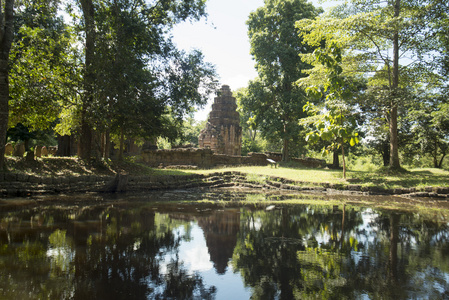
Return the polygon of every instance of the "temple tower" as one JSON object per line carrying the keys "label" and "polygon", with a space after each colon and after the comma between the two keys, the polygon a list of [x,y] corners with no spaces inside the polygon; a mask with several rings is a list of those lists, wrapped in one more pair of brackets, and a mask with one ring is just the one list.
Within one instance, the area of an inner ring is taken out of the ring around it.
{"label": "temple tower", "polygon": [[206,127],[200,132],[199,139],[199,148],[209,148],[217,154],[235,155],[237,156],[241,156],[242,129],[239,124],[240,121],[239,114],[236,110],[237,109],[236,100],[233,96],[229,86],[223,85],[214,100]]}

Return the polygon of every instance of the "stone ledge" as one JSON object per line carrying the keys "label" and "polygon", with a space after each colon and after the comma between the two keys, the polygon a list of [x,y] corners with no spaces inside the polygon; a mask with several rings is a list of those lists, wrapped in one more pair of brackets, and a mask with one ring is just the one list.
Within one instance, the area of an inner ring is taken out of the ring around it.
{"label": "stone ledge", "polygon": [[333,194],[356,195],[398,195],[406,197],[430,197],[444,199],[449,199],[449,187],[427,187],[421,190],[414,188],[385,189],[378,187],[369,187],[352,184],[346,185],[342,184],[314,183],[291,180],[279,177],[261,176],[265,178],[261,182],[249,181],[246,173],[226,171],[228,172],[215,172],[208,175],[198,174],[176,176],[172,175],[129,176],[125,175],[109,176],[100,176],[92,175],[73,177],[43,177],[9,173],[0,173],[0,196],[25,196],[37,194],[81,193],[88,192],[130,192],[195,188],[209,188],[239,186],[264,190],[283,190],[295,192],[303,191]]}

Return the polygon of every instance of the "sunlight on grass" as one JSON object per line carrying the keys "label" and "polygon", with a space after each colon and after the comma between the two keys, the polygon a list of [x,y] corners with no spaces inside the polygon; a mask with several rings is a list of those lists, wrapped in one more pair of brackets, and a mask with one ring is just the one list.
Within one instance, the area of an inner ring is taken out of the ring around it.
{"label": "sunlight on grass", "polygon": [[248,174],[255,180],[256,176],[271,176],[284,178],[298,181],[314,183],[349,184],[356,184],[366,186],[375,186],[383,188],[389,188],[412,187],[422,188],[428,186],[434,186],[449,187],[449,171],[440,169],[429,168],[421,169],[413,169],[406,173],[402,174],[389,175],[373,171],[347,171],[347,180],[342,179],[342,170],[289,168],[283,167],[273,168],[269,166],[242,166],[240,167],[234,167],[204,170],[186,170],[186,172],[198,174],[208,174],[216,172],[220,172],[235,171]]}
{"label": "sunlight on grass", "polygon": [[240,167],[233,167],[216,169],[204,170],[188,170],[188,172],[200,174],[208,174],[219,171],[219,172],[234,171],[250,174],[264,176],[271,176],[280,177],[288,179],[301,181],[322,183],[327,182],[332,182],[337,183],[342,181],[342,172],[337,170],[311,169],[301,169],[280,167],[276,168],[272,168],[268,166],[244,166]]}

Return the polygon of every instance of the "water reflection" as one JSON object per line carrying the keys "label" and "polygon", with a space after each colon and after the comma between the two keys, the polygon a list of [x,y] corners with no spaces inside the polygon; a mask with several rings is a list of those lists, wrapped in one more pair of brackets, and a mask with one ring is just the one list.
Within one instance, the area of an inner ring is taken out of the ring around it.
{"label": "water reflection", "polygon": [[383,210],[345,205],[278,205],[275,209],[267,210],[261,205],[222,208],[208,204],[159,203],[145,199],[116,199],[112,201],[92,201],[87,205],[70,201],[49,206],[10,207],[0,212],[0,299],[250,299],[305,299],[309,298],[332,299],[417,299],[449,299],[449,236],[447,220],[435,216],[427,217],[415,213]]}

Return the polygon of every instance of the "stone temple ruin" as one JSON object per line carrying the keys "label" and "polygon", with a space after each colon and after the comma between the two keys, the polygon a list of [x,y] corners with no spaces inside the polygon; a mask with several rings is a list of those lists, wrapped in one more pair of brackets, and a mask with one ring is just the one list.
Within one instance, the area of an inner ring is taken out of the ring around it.
{"label": "stone temple ruin", "polygon": [[[241,156],[242,140],[242,129],[240,125],[240,117],[237,111],[236,99],[233,97],[229,86],[223,85],[214,100],[206,127],[200,132],[199,139],[199,148],[158,149],[148,148],[142,150],[142,160],[148,165],[153,167],[168,168],[210,168],[220,166],[245,165],[259,165],[264,166],[268,165],[267,158],[276,161],[281,161],[281,154],[269,153],[250,153],[246,156]],[[320,160],[306,159],[291,159],[297,161],[305,166],[314,167],[321,167],[325,166],[325,162]]]}
{"label": "stone temple ruin", "polygon": [[237,109],[236,100],[233,96],[229,86],[223,85],[216,98],[215,97],[206,127],[200,132],[199,139],[199,147],[211,149],[214,153],[235,156],[241,156],[242,133],[242,129],[239,124],[240,120],[239,113],[235,110]]}

